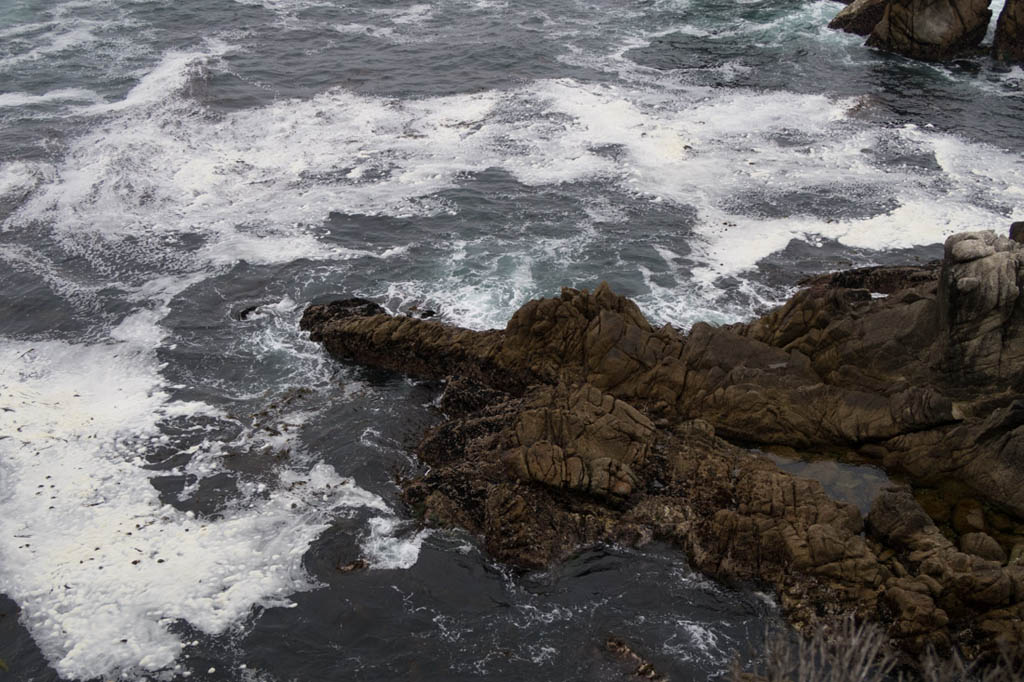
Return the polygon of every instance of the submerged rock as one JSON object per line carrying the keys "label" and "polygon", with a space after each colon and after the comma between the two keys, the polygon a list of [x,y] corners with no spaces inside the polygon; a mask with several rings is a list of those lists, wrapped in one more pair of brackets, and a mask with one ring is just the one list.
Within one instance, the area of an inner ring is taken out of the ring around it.
{"label": "submerged rock", "polygon": [[[942,263],[915,268],[870,268],[812,278],[786,305],[751,323],[717,328],[697,323],[689,334],[651,326],[636,305],[603,284],[593,292],[564,289],[558,298],[531,301],[516,312],[504,330],[477,332],[407,317],[392,317],[370,304],[309,306],[301,325],[337,357],[447,381],[441,404],[447,419],[425,434],[417,453],[431,467],[423,477],[403,482],[405,499],[429,524],[462,526],[483,537],[488,552],[516,566],[543,567],[597,541],[639,545],[657,538],[684,548],[697,568],[725,580],[762,581],[774,587],[787,614],[800,624],[848,611],[888,624],[890,637],[912,652],[955,643],[974,653],[1024,641],[1024,564],[1001,565],[1009,553],[985,528],[984,504],[1024,518],[1024,366],[1024,246],[986,231],[950,237]],[[817,481],[795,478],[737,443],[787,446],[805,451],[857,453],[913,480],[934,486],[949,478],[972,491],[978,511],[963,501],[952,514],[963,534],[958,547],[938,529],[907,488],[892,488],[879,495],[865,524],[857,507],[830,499]]]}
{"label": "submerged rock", "polygon": [[638,678],[655,682],[668,682],[668,678],[657,671],[653,664],[642,657],[627,643],[623,639],[613,636],[606,639],[605,646],[606,650],[613,654],[616,658],[633,666],[632,676]]}
{"label": "submerged rock", "polygon": [[1024,0],[1006,0],[1005,4],[997,21],[995,36],[993,42],[993,57],[1001,61],[1024,63]]}
{"label": "submerged rock", "polygon": [[867,45],[913,58],[934,61],[947,59],[966,49],[976,47],[985,36],[992,12],[988,9],[990,0],[891,0],[867,41]]}

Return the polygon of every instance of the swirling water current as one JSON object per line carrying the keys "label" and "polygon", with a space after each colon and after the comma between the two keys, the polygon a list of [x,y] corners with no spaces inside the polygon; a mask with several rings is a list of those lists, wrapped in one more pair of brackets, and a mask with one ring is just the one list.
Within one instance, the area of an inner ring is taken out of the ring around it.
{"label": "swirling water current", "polygon": [[[779,616],[770,595],[707,581],[670,547],[595,547],[548,571],[522,575],[494,563],[466,533],[420,530],[398,500],[394,472],[419,470],[408,448],[437,417],[435,385],[331,361],[296,328],[305,303],[343,294],[374,298],[396,314],[416,306],[473,329],[500,326],[525,300],[606,280],[660,324],[746,320],[784,299],[804,274],[860,265],[930,260],[953,231],[1005,227],[1024,216],[1024,72],[979,57],[943,66],[917,63],[865,49],[858,38],[824,28],[841,6],[827,0],[442,0],[434,2],[355,0],[7,0],[0,4],[0,492],[0,661],[0,681],[175,680],[270,682],[356,680],[618,680],[630,672],[602,650],[608,635],[623,638],[675,681],[721,677],[733,656],[755,656],[759,637]],[[337,570],[362,557],[367,570]]]}

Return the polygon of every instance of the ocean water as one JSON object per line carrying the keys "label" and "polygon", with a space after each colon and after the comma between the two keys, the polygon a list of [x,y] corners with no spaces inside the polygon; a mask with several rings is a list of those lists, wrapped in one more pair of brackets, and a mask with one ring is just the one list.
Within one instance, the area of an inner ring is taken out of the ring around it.
{"label": "ocean water", "polygon": [[[652,320],[679,326],[747,320],[785,299],[802,275],[849,266],[935,259],[947,234],[1024,220],[1024,72],[977,58],[943,66],[917,63],[868,50],[858,38],[824,28],[841,6],[827,0],[443,1],[303,0],[7,0],[0,4],[0,370],[0,657],[10,669],[0,680],[311,682],[342,680],[619,680],[629,671],[602,651],[607,636],[622,637],[675,681],[722,676],[730,660],[755,655],[760,636],[780,621],[771,595],[717,584],[697,575],[672,548],[595,547],[546,572],[518,574],[490,560],[467,533],[421,530],[398,501],[395,473],[419,471],[409,447],[438,418],[433,384],[334,362],[297,330],[305,304],[333,296],[368,296],[397,314],[413,306],[432,308],[449,322],[480,329],[501,326],[525,300],[603,281],[635,298]],[[362,557],[368,570],[337,570]]]}

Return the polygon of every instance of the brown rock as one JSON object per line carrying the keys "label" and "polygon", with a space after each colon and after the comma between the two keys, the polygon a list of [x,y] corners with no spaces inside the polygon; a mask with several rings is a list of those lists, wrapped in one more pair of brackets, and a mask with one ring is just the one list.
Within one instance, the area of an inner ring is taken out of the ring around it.
{"label": "brown rock", "polygon": [[636,479],[631,467],[644,464],[654,435],[653,424],[633,407],[588,385],[571,392],[541,391],[525,404],[515,423],[514,445],[503,457],[513,472],[524,480],[534,480],[551,486],[608,496],[627,496],[632,492]]}
{"label": "brown rock", "polygon": [[909,548],[915,538],[919,537],[923,531],[933,529],[935,525],[914,498],[910,490],[906,488],[887,488],[878,495],[872,505],[867,521],[872,532],[890,545],[900,548]]}
{"label": "brown rock", "polygon": [[965,534],[983,532],[986,530],[983,506],[976,500],[968,498],[960,500],[955,506],[953,513],[952,522],[954,529],[961,535]]}
{"label": "brown rock", "polygon": [[988,9],[989,0],[893,0],[887,5],[884,15],[875,27],[866,44],[913,58],[935,61],[950,58],[965,49],[977,46],[985,36],[992,11]]}
{"label": "brown rock", "polygon": [[876,25],[882,18],[889,0],[855,0],[839,12],[828,25],[829,28],[859,35],[866,36],[870,35]]}
{"label": "brown rock", "polygon": [[996,540],[987,534],[980,532],[975,532],[962,535],[959,540],[961,550],[966,553],[972,554],[987,559],[1005,563],[1007,559],[1006,553]]}
{"label": "brown rock", "polygon": [[928,515],[937,523],[945,523],[950,520],[953,506],[948,499],[943,496],[940,491],[931,489],[920,489],[915,492],[915,498]]}
{"label": "brown rock", "polygon": [[936,606],[932,598],[928,595],[926,590],[913,590],[892,586],[886,590],[885,597],[895,609],[897,614],[896,619],[890,629],[890,633],[897,637],[902,638],[925,634],[942,628],[948,624],[949,619],[945,611]]}
{"label": "brown rock", "polygon": [[1006,0],[1002,11],[998,19],[993,44],[993,58],[1008,62],[1024,62],[1024,0]]}
{"label": "brown rock", "polygon": [[[1004,528],[1014,529],[1024,507],[1024,341],[1024,246],[989,232],[952,236],[941,265],[912,268],[874,268],[815,277],[784,306],[749,324],[718,328],[698,323],[688,335],[650,325],[634,304],[603,285],[593,292],[564,289],[559,297],[529,302],[514,315],[504,330],[476,332],[409,317],[389,317],[365,302],[309,307],[301,325],[337,357],[447,381],[441,404],[447,419],[425,433],[417,451],[430,468],[422,477],[402,482],[405,500],[428,524],[461,526],[482,536],[490,554],[517,567],[540,568],[596,541],[641,544],[657,539],[684,548],[696,568],[723,579],[760,581],[774,587],[789,618],[804,624],[850,611],[887,621],[891,633],[908,652],[955,642],[982,651],[996,644],[970,634],[984,631],[1019,645],[1011,616],[1024,600],[1024,568],[1000,565],[985,529],[981,502],[1007,512]],[[961,500],[951,517],[961,536],[961,551],[941,533],[907,488],[889,488],[879,495],[867,519],[868,536],[857,508],[829,499],[818,482],[796,478],[725,439],[814,453],[861,452],[877,458],[888,469],[944,491],[952,480],[975,499]]]}
{"label": "brown rock", "polygon": [[[1009,231],[1009,238],[1013,241],[1020,243],[1024,243],[1024,221],[1018,221],[1011,224]],[[1021,3],[1017,2],[1019,6]]]}
{"label": "brown rock", "polygon": [[608,638],[605,643],[605,648],[617,658],[629,664],[633,668],[632,677],[659,682],[667,682],[668,678],[657,671],[653,664],[642,657],[628,644],[622,639],[614,636]]}

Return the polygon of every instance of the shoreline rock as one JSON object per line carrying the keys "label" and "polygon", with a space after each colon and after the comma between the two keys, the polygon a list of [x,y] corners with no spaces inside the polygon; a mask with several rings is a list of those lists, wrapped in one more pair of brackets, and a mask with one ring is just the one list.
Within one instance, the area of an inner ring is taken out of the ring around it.
{"label": "shoreline rock", "polygon": [[[716,328],[699,323],[685,336],[669,326],[654,329],[635,304],[603,284],[593,292],[563,289],[560,297],[530,301],[515,313],[505,329],[477,333],[428,320],[389,316],[362,301],[308,307],[301,326],[338,358],[447,381],[440,405],[447,419],[427,432],[416,451],[430,467],[423,477],[403,482],[405,500],[430,524],[463,527],[483,538],[488,553],[524,569],[546,566],[599,541],[638,545],[659,539],[686,550],[696,568],[721,580],[762,583],[774,588],[784,611],[798,627],[847,612],[885,624],[892,641],[911,653],[954,645],[972,656],[1024,642],[1024,565],[999,560],[1013,556],[1014,530],[1024,516],[1024,372],[1024,246],[986,231],[950,237],[942,263],[916,268],[872,268],[812,278],[786,305],[750,323]],[[1003,544],[973,523],[958,544],[945,535],[905,486],[886,489],[864,521],[856,507],[830,499],[816,481],[794,478],[742,445],[779,445],[820,454],[855,453],[925,486],[955,478],[989,509],[1005,512]]]}
{"label": "shoreline rock", "polygon": [[990,0],[890,0],[882,17],[867,40],[867,45],[913,58],[931,61],[939,61],[953,57],[960,51],[978,46],[985,35],[992,14],[988,7]]}
{"label": "shoreline rock", "polygon": [[[912,58],[928,61],[946,61],[971,52],[977,48],[986,35],[993,14],[989,8],[990,0],[856,0],[836,14],[828,26],[832,29],[867,36],[866,45]],[[998,20],[992,52],[994,58],[1003,61],[1024,61],[1024,37],[1021,32],[1021,26],[1024,21],[1024,0],[1008,0]]]}
{"label": "shoreline rock", "polygon": [[998,19],[993,44],[993,57],[1000,61],[1016,63],[1024,63],[1024,0],[1007,0]]}
{"label": "shoreline rock", "polygon": [[862,36],[869,36],[884,15],[890,0],[856,0],[848,5],[837,14],[828,25],[829,29],[840,30]]}

